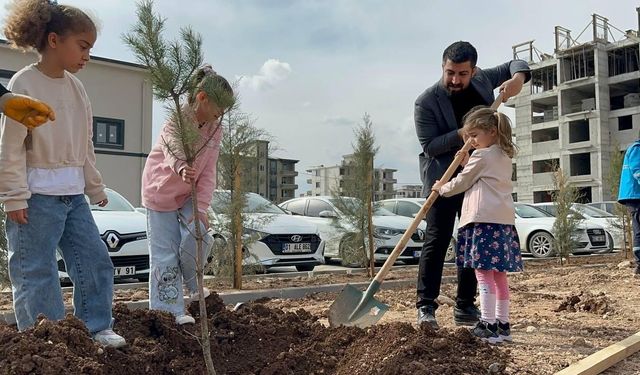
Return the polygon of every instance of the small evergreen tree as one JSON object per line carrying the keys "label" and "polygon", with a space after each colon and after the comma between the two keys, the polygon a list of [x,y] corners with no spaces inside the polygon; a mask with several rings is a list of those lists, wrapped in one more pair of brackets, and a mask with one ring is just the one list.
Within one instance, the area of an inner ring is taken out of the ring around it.
{"label": "small evergreen tree", "polygon": [[563,266],[564,259],[568,259],[568,256],[572,251],[576,244],[574,234],[578,227],[579,219],[571,208],[573,203],[579,198],[579,194],[577,190],[568,179],[560,167],[557,167],[553,173],[554,191],[551,196],[554,202],[556,211],[556,218],[553,226],[554,238],[554,246],[556,254],[560,257],[560,262]]}
{"label": "small evergreen tree", "polygon": [[374,190],[373,165],[374,158],[379,149],[375,144],[375,136],[373,130],[373,125],[369,114],[365,113],[361,125],[354,130],[356,141],[352,146],[354,152],[345,162],[344,168],[345,172],[342,178],[342,187],[331,191],[336,207],[343,215],[342,220],[334,220],[334,226],[343,234],[340,246],[340,255],[344,264],[357,264],[361,266],[368,266],[370,276],[374,275],[374,236],[372,222],[372,199]]}
{"label": "small evergreen tree", "polygon": [[[137,4],[137,21],[130,32],[123,35],[123,40],[133,51],[137,59],[147,67],[156,98],[166,103],[174,126],[171,130],[170,139],[164,139],[165,147],[177,158],[192,167],[210,139],[201,139],[197,126],[184,112],[186,97],[195,93],[198,84],[193,77],[197,69],[203,65],[202,40],[201,36],[189,27],[181,28],[179,40],[168,42],[163,38],[164,26],[166,20],[153,12],[153,1],[145,0]],[[212,375],[216,373],[211,356],[210,341],[205,298],[199,298],[201,330],[200,345],[202,346],[207,372]],[[224,89],[219,83],[212,80],[206,80],[203,86],[199,88],[222,109],[230,108],[235,105],[235,97]],[[195,225],[196,252],[197,282],[200,296],[204,295],[203,265],[206,260],[202,259],[203,249],[203,235],[200,225]],[[192,208],[194,213],[199,212],[198,206],[196,181],[191,181],[191,190]]]}
{"label": "small evergreen tree", "polygon": [[[610,188],[610,193],[614,200],[617,199],[619,191],[620,177],[624,159],[624,153],[620,151],[620,144],[614,139],[611,144],[612,150],[611,149],[609,171],[606,181]],[[622,204],[615,203],[614,213],[618,219],[613,222],[615,228],[620,230],[623,234],[624,238],[624,244],[623,244],[626,259],[631,252],[632,244],[630,240],[627,244],[630,239],[629,230],[631,227],[631,218],[629,212]]]}

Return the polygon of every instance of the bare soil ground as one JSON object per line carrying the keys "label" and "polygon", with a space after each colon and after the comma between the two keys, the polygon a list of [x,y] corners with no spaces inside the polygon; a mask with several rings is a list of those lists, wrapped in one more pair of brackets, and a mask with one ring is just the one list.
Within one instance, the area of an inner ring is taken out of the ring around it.
{"label": "bare soil ground", "polygon": [[[376,296],[391,307],[377,326],[365,330],[354,328],[330,328],[326,326],[327,310],[337,295],[330,293],[316,294],[297,300],[263,300],[245,305],[236,312],[225,306],[215,294],[208,298],[212,350],[219,374],[477,374],[489,372],[508,374],[550,374],[640,330],[640,279],[634,278],[628,265],[618,266],[624,259],[619,256],[571,258],[571,265],[560,267],[554,261],[528,263],[525,273],[510,275],[512,296],[511,315],[514,343],[489,346],[471,337],[467,329],[453,326],[452,307],[445,304],[438,309],[437,316],[442,329],[435,331],[426,326],[416,327],[415,289],[381,290]],[[115,328],[127,338],[130,346],[119,350],[98,347],[90,340],[82,324],[71,316],[60,322],[42,321],[33,329],[20,333],[12,327],[0,323],[0,374],[59,373],[115,374],[146,373],[202,373],[204,367],[195,334],[197,326],[178,327],[166,313],[142,310],[130,311],[121,303],[114,308]],[[317,277],[282,280],[271,278],[248,282],[244,285],[255,289],[345,282],[366,281],[365,275],[323,275]],[[640,355],[633,355],[605,373],[610,374],[640,374]],[[146,290],[126,291],[121,300],[146,298]],[[415,269],[393,273],[394,278],[415,278]],[[442,290],[444,296],[455,297],[455,284],[444,284]]]}

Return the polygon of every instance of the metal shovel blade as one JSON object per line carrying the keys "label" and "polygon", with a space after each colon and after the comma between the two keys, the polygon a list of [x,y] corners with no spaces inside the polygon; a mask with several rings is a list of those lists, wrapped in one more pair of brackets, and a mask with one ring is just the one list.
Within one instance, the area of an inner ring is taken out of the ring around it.
{"label": "metal shovel blade", "polygon": [[389,308],[387,305],[375,299],[373,296],[379,288],[380,284],[374,281],[364,293],[357,288],[347,284],[329,308],[329,323],[331,327],[344,326],[354,326],[362,328],[370,326],[375,324],[379,321]]}

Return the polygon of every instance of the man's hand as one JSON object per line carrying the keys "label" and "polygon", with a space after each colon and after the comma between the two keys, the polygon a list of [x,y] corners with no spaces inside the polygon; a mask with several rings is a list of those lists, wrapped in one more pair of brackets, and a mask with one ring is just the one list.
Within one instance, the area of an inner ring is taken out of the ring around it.
{"label": "man's hand", "polygon": [[518,72],[510,79],[506,81],[500,86],[499,90],[502,94],[502,101],[505,102],[511,97],[516,96],[521,90],[525,81],[526,77],[525,73]]}
{"label": "man's hand", "polygon": [[195,178],[196,172],[195,168],[189,166],[185,166],[184,168],[180,170],[180,175],[185,183],[191,183]]}
{"label": "man's hand", "polygon": [[55,114],[51,107],[50,107],[45,103],[36,99],[27,96],[11,93],[7,93],[0,98],[0,110],[8,117],[16,121],[21,123],[31,129],[39,126],[51,120],[51,121],[55,120]]}
{"label": "man's hand", "polygon": [[7,212],[6,214],[9,219],[16,223],[21,224],[28,224],[28,216],[27,209],[19,209],[19,210]]}
{"label": "man's hand", "polygon": [[99,207],[104,207],[108,204],[108,200],[106,197],[105,199],[100,201],[96,203]]}

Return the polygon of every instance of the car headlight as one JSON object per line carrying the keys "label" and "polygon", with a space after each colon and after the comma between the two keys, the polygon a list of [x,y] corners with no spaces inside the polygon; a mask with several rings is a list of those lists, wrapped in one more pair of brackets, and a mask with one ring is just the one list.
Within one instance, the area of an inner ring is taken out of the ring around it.
{"label": "car headlight", "polygon": [[269,233],[263,232],[248,228],[244,228],[243,231],[243,239],[245,242],[250,241],[254,242],[262,239],[269,235]]}
{"label": "car headlight", "polygon": [[373,233],[374,237],[385,239],[389,239],[394,236],[399,235],[404,233],[404,230],[386,227],[374,226]]}

